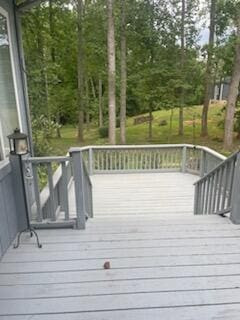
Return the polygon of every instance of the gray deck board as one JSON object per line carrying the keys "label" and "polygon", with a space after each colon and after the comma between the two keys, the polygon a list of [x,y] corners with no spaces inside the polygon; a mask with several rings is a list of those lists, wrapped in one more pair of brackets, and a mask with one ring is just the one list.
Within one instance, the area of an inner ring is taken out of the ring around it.
{"label": "gray deck board", "polygon": [[[193,194],[193,183],[197,177],[186,174],[163,173],[159,174],[104,175],[93,177],[95,218],[87,222],[87,230],[38,230],[43,246],[41,250],[37,249],[32,238],[23,235],[22,243],[18,251],[10,247],[0,263],[0,320],[79,320],[160,320],[198,320],[207,319],[236,320],[240,318],[240,227],[232,224],[228,219],[216,216],[192,216]],[[107,261],[111,262],[111,270],[105,270],[102,266]],[[118,180],[118,187],[112,187]],[[171,203],[165,199],[171,199]]]}

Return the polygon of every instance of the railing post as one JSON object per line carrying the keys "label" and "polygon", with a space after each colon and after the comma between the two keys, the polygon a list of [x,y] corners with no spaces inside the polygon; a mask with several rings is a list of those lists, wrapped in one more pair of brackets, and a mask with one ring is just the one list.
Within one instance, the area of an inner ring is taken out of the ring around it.
{"label": "railing post", "polygon": [[94,157],[93,159],[94,153],[93,155],[93,150],[90,146],[89,151],[89,175],[92,175],[94,170],[94,165],[93,161]]}
{"label": "railing post", "polygon": [[199,185],[197,184],[195,185],[194,196],[194,215],[200,214],[199,213]]}
{"label": "railing post", "polygon": [[231,210],[230,218],[234,224],[240,224],[240,199],[239,195],[240,185],[240,153],[238,153],[236,162],[235,167],[233,185],[232,191]]}
{"label": "railing post", "polygon": [[185,145],[182,150],[182,166],[181,170],[184,174],[186,172],[186,168],[187,154],[187,148]]}
{"label": "railing post", "polygon": [[77,228],[80,229],[85,229],[86,222],[85,211],[84,190],[84,183],[83,166],[83,162],[81,150],[80,148],[72,148],[68,151],[72,159],[73,171],[73,175],[75,186],[75,198],[76,204],[77,224]]}
{"label": "railing post", "polygon": [[25,190],[23,189],[24,181],[22,180],[21,171],[21,167],[23,164],[20,157],[16,155],[12,155],[10,154],[9,160],[10,160],[12,171],[12,175],[14,178],[12,186],[13,186],[14,194],[17,206],[18,217],[18,230],[21,230],[26,228],[27,227],[27,223],[26,214],[27,209],[26,205],[24,201],[24,194]]}

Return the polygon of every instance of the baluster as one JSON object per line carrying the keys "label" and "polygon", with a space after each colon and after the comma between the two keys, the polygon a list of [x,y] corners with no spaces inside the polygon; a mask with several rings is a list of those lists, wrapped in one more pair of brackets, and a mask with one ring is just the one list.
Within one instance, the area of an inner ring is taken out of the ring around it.
{"label": "baluster", "polygon": [[[117,150],[115,156],[115,161],[118,169],[124,171],[124,150],[120,150],[120,152],[119,150],[117,154]],[[118,162],[117,164],[117,160],[118,158]]]}
{"label": "baluster", "polygon": [[205,179],[205,186],[206,184],[205,189],[205,198],[204,213],[207,214],[208,214],[208,210],[206,209],[208,209],[208,205],[209,193],[210,181],[209,176],[206,181]]}
{"label": "baluster", "polygon": [[117,170],[117,151],[115,151],[114,154],[114,170]]}
{"label": "baluster", "polygon": [[220,209],[223,210],[225,209],[226,199],[227,184],[227,180],[229,172],[228,173],[229,163],[226,163],[226,164],[223,169],[223,186],[222,197],[221,202]]}
{"label": "baluster", "polygon": [[67,172],[66,163],[64,162],[61,163],[62,173],[60,189],[60,201],[61,211],[62,209],[65,213],[65,220],[69,220],[69,210],[68,193],[68,189],[67,176]]}
{"label": "baluster", "polygon": [[219,174],[219,186],[218,190],[217,205],[217,213],[220,209],[220,206],[222,194],[222,188],[223,172],[223,167],[220,167]]}
{"label": "baluster", "polygon": [[148,169],[151,170],[152,164],[152,152],[150,149],[148,150],[149,158]]}
{"label": "baluster", "polygon": [[52,221],[56,221],[55,201],[54,192],[53,178],[52,169],[52,165],[51,163],[47,163],[48,180],[49,192],[50,209],[51,219]]}
{"label": "baluster", "polygon": [[104,152],[105,151],[99,150],[99,152],[101,156],[101,165],[100,170],[103,171],[104,171]]}
{"label": "baluster", "polygon": [[186,171],[186,164],[187,150],[186,146],[184,146],[182,150],[182,165],[181,170],[184,174]]}
{"label": "baluster", "polygon": [[97,158],[96,169],[98,172],[100,169],[100,155],[98,150],[95,150],[95,152],[97,155],[96,160]]}
{"label": "baluster", "polygon": [[229,175],[229,184],[228,201],[228,205],[226,206],[231,207],[232,194],[233,190],[233,184],[235,171],[236,159],[234,158],[231,162],[231,171]]}
{"label": "baluster", "polygon": [[209,182],[210,186],[209,191],[209,195],[208,206],[207,208],[208,214],[212,214],[211,208],[212,206],[212,202],[213,198],[212,200],[213,191],[214,175],[211,175],[209,178]]}
{"label": "baluster", "polygon": [[33,175],[34,191],[36,204],[37,214],[37,220],[38,222],[42,222],[43,218],[42,210],[40,200],[40,194],[38,180],[37,164],[33,163],[32,165]]}
{"label": "baluster", "polygon": [[203,200],[204,200],[203,195],[203,188],[204,182],[200,182],[199,187],[199,198],[198,202],[199,214],[203,214],[203,203],[204,205]]}
{"label": "baluster", "polygon": [[215,177],[214,182],[215,180],[214,185],[213,198],[212,209],[212,213],[215,213],[216,211],[216,205],[218,193],[219,176],[219,170],[217,170],[214,174]]}

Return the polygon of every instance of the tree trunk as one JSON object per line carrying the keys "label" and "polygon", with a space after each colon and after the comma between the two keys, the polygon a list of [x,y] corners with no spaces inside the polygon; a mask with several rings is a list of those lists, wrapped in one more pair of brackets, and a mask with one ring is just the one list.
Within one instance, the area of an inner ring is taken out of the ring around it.
{"label": "tree trunk", "polygon": [[240,72],[240,16],[238,19],[237,36],[235,50],[235,56],[232,76],[228,95],[227,102],[225,117],[225,121],[224,142],[224,149],[226,149],[227,150],[231,148],[233,142],[234,122],[235,109],[238,95],[239,94]]}
{"label": "tree trunk", "polygon": [[90,126],[90,111],[89,96],[89,84],[87,79],[85,82],[85,85],[86,97],[85,101],[86,117],[86,124],[88,130]]}
{"label": "tree trunk", "polygon": [[48,90],[48,80],[44,51],[44,40],[41,28],[40,11],[39,7],[36,10],[36,14],[35,18],[37,30],[37,45],[38,61],[40,68],[40,72],[41,80],[40,89],[43,93],[42,95],[41,93],[41,98],[42,106],[44,107],[43,111],[46,116],[47,116],[48,120],[50,120],[49,99]]}
{"label": "tree trunk", "polygon": [[113,6],[114,0],[107,0],[108,22],[108,30],[107,34],[108,44],[108,100],[109,122],[109,143],[111,144],[115,144],[116,142],[116,135],[115,131],[116,125],[116,108],[115,85],[115,76],[116,72],[115,59],[115,30],[114,25]]}
{"label": "tree trunk", "polygon": [[126,0],[121,0],[121,84],[120,105],[120,143],[125,145],[126,141],[126,99],[127,77],[127,73],[126,52]]}
{"label": "tree trunk", "polygon": [[95,101],[96,97],[96,92],[94,83],[92,78],[91,76],[90,80],[92,91],[92,95]]}
{"label": "tree trunk", "polygon": [[150,101],[149,114],[149,126],[148,139],[151,140],[153,135],[152,134],[152,104]]}
{"label": "tree trunk", "polygon": [[98,93],[99,97],[99,127],[103,127],[103,115],[102,100],[102,80],[103,79],[99,78],[99,89]]}
{"label": "tree trunk", "polygon": [[55,33],[54,18],[54,14],[53,10],[52,3],[53,0],[49,0],[49,27],[51,39],[51,54],[52,62],[55,63],[56,59],[55,53],[54,38]]}
{"label": "tree trunk", "polygon": [[213,58],[214,40],[216,20],[216,0],[212,0],[211,2],[210,17],[210,24],[209,41],[207,53],[208,54],[206,70],[205,79],[205,86],[204,103],[202,113],[202,118],[201,135],[203,136],[207,136],[208,134],[208,116],[209,104],[213,90],[214,83],[213,82]]}
{"label": "tree trunk", "polygon": [[184,129],[183,120],[184,120],[183,111],[185,100],[184,94],[185,95],[183,84],[184,85],[185,78],[184,74],[185,64],[185,11],[186,9],[185,0],[182,0],[181,19],[181,74],[182,84],[180,101],[179,118],[179,128],[178,133],[181,137],[184,133]]}
{"label": "tree trunk", "polygon": [[[55,31],[54,15],[53,8],[53,0],[49,0],[49,26],[51,41],[51,58],[53,65],[56,61],[55,46],[55,37],[54,39]],[[57,124],[60,124],[60,114],[59,109],[56,113],[56,120]],[[61,128],[57,127],[56,134],[57,138],[61,138],[61,134],[60,129]]]}
{"label": "tree trunk", "polygon": [[[56,132],[57,138],[61,138],[61,132],[59,127],[58,126]],[[60,114],[61,113],[57,112],[56,119],[57,124],[60,125]]]}
{"label": "tree trunk", "polygon": [[83,46],[83,1],[81,0],[77,0],[77,16],[78,38],[78,71],[78,96],[77,94],[78,102],[79,115],[78,120],[78,140],[81,142],[85,141],[84,140],[84,65],[83,61],[84,57]]}

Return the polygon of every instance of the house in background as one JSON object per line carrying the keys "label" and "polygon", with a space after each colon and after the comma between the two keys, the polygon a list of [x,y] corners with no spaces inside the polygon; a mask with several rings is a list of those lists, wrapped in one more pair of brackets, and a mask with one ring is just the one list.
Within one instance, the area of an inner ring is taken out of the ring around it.
{"label": "house in background", "polygon": [[214,90],[214,94],[213,99],[216,101],[223,101],[227,100],[228,95],[230,86],[230,79],[228,76],[227,78],[223,78],[218,82],[215,83]]}

